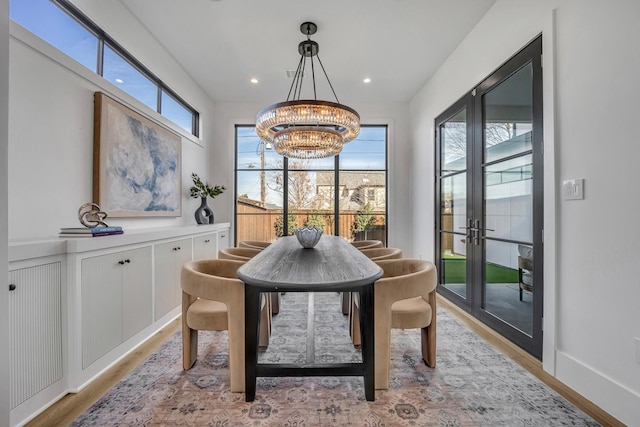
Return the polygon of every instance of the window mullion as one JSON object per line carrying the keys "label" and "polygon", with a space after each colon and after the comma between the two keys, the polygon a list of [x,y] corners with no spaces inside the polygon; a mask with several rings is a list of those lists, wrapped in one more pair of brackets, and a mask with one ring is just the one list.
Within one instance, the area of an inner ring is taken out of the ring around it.
{"label": "window mullion", "polygon": [[104,39],[100,37],[98,39],[97,52],[97,56],[96,73],[101,76],[103,76],[104,56]]}

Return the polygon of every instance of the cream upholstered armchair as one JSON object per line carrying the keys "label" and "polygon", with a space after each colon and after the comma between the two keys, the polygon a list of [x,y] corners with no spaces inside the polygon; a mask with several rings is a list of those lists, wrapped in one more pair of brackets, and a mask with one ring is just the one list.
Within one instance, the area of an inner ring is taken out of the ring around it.
{"label": "cream upholstered armchair", "polygon": [[259,249],[244,247],[238,247],[236,248],[232,247],[230,248],[220,249],[218,252],[218,259],[230,259],[234,260],[247,261],[262,251]]}
{"label": "cream upholstered armchair", "polygon": [[[435,292],[437,281],[437,275],[435,265],[429,261],[414,259],[400,259],[396,260],[384,260],[375,262],[383,269],[383,276],[374,283],[375,354],[375,389],[388,389],[389,383],[391,344],[391,328],[404,329],[421,328],[421,351],[423,360],[431,367],[435,367],[436,341],[436,297]],[[357,297],[353,297],[352,336],[355,345],[360,345],[359,314],[359,306]]]}
{"label": "cream upholstered armchair", "polygon": [[[401,249],[397,248],[391,248],[377,247],[379,248],[361,249],[360,251],[369,258],[373,261],[388,259],[401,259],[403,254]],[[350,292],[341,292],[341,309],[343,314],[350,314],[350,307],[351,303],[350,298]]]}
{"label": "cream upholstered armchair", "polygon": [[370,259],[374,261],[389,259],[401,259],[403,254],[401,249],[388,247],[386,248],[380,247],[377,248],[360,249],[361,253],[365,255]]}
{"label": "cream upholstered armchair", "polygon": [[[219,250],[218,255],[218,259],[230,259],[243,261],[247,261],[261,252],[261,249],[246,247],[240,247],[234,248],[228,248]],[[270,314],[278,314],[281,300],[280,292],[270,292],[269,294]],[[268,322],[271,322],[270,317]]]}
{"label": "cream upholstered armchair", "polygon": [[259,249],[261,250],[267,247],[272,243],[270,242],[264,241],[248,240],[245,240],[238,242],[238,247],[246,247],[250,248]]}
{"label": "cream upholstered armchair", "polygon": [[520,244],[518,247],[518,265],[519,287],[519,300],[523,301],[523,291],[532,292],[534,291],[533,280],[533,248],[530,246]]}
{"label": "cream upholstered armchair", "polygon": [[382,241],[378,240],[364,240],[360,241],[356,241],[350,243],[357,248],[361,250],[363,249],[380,248],[384,247],[384,245]]}
{"label": "cream upholstered armchair", "polygon": [[[198,260],[185,263],[181,271],[182,305],[183,368],[188,371],[197,360],[198,330],[228,330],[230,383],[232,392],[245,392],[245,384],[244,364],[245,358],[244,283],[237,278],[236,271],[245,262],[233,260]],[[262,321],[260,335],[260,345],[264,344],[267,325]],[[262,301],[262,320],[267,309],[266,299]]]}

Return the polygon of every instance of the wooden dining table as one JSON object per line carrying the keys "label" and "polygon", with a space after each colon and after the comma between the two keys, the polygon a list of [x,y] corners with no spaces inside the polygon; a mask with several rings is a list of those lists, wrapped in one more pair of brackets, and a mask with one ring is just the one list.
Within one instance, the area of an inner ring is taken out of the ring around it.
{"label": "wooden dining table", "polygon": [[[248,403],[255,399],[257,377],[349,376],[363,376],[365,399],[372,402],[375,398],[374,387],[374,296],[373,283],[382,276],[382,269],[342,237],[323,235],[315,248],[307,249],[302,247],[295,236],[281,237],[238,269],[237,275],[245,284],[245,398]],[[262,292],[358,292],[360,296],[360,318],[362,363],[304,364],[290,364],[258,363],[258,347],[260,312],[260,297]]]}

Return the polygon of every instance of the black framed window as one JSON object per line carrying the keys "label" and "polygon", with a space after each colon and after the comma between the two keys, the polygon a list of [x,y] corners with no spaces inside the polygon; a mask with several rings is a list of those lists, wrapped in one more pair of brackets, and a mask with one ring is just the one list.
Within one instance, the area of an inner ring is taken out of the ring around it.
{"label": "black framed window", "polygon": [[195,136],[199,136],[199,113],[85,15],[67,0],[10,0],[10,18],[70,57],[115,85],[150,108],[156,111]]}
{"label": "black framed window", "polygon": [[236,211],[235,216],[236,240],[255,240],[272,241],[281,236],[293,234],[293,228],[305,225],[316,225],[324,228],[325,233],[342,236],[350,240],[377,239],[387,243],[387,126],[363,125],[359,137],[346,145],[339,156],[329,158],[309,160],[287,159],[275,153],[272,145],[260,140],[253,125],[236,125]]}

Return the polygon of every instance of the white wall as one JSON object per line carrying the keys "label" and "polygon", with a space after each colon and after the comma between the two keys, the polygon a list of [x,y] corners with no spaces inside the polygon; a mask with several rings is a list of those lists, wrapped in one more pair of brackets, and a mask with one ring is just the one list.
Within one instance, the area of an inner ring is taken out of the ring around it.
{"label": "white wall", "polygon": [[[422,222],[419,215],[429,214],[428,223],[433,222],[433,144],[425,144],[426,140],[433,141],[434,118],[538,34],[543,33],[544,68],[545,214],[545,292],[543,365],[546,370],[628,425],[640,425],[640,366],[634,360],[633,337],[640,337],[640,289],[636,265],[640,249],[640,228],[635,227],[640,200],[633,185],[640,181],[640,168],[636,166],[640,153],[635,123],[640,110],[637,100],[640,93],[640,3],[635,0],[600,1],[596,0],[545,0],[536,2],[499,0],[413,100],[410,107],[414,170],[413,181],[429,183],[414,189],[414,225]],[[581,201],[562,201],[558,190],[563,179],[586,178],[585,199]],[[428,229],[415,242],[415,249],[433,258],[433,229]]]}
{"label": "white wall", "polygon": [[92,201],[93,120],[93,95],[95,91],[103,91],[148,117],[179,133],[182,138],[182,218],[149,218],[145,219],[117,218],[108,219],[108,223],[129,228],[139,228],[196,223],[193,214],[200,201],[189,198],[190,174],[196,171],[204,180],[209,180],[209,166],[207,162],[211,143],[213,103],[157,42],[135,23],[120,2],[85,2],[92,8],[85,13],[100,13],[100,20],[95,20],[114,38],[201,113],[201,138],[195,138],[110,83],[78,64],[16,24],[12,22],[10,47],[9,132],[9,239],[32,239],[56,236],[60,227],[78,226],[77,211],[81,204]]}
{"label": "white wall", "polygon": [[[402,248],[407,256],[412,256],[413,234],[409,227],[404,226],[411,222],[411,210],[407,207],[411,205],[411,155],[408,130],[408,106],[404,104],[349,104],[359,113],[363,124],[389,124],[389,196],[388,200],[389,218],[388,226],[389,232],[389,246]],[[234,179],[234,124],[255,124],[255,115],[265,105],[219,103],[214,110],[214,130],[213,139],[220,144],[211,154],[212,176],[215,183],[228,183],[227,188],[232,190]],[[223,220],[230,221],[233,217],[233,205],[232,200],[224,206],[226,201],[215,199],[212,205],[217,218],[224,211],[226,216]]]}
{"label": "white wall", "polygon": [[[8,163],[8,96],[9,74],[9,33],[8,0],[0,0],[0,277],[8,277],[7,265],[8,259],[8,232],[7,205],[8,197],[7,193],[8,181],[7,169]],[[9,387],[9,348],[6,344],[0,347],[0,425],[9,425],[10,420]],[[9,343],[8,309],[0,309],[0,342]],[[8,294],[5,287],[5,291],[0,292],[0,307],[8,308]]]}

